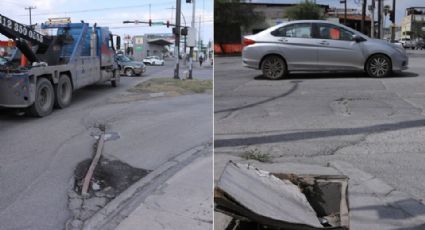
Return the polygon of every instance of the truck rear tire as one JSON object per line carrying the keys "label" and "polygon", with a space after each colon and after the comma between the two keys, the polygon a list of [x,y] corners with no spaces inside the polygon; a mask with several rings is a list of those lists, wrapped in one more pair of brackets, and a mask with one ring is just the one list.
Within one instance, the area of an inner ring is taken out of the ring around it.
{"label": "truck rear tire", "polygon": [[55,94],[56,98],[55,102],[55,106],[61,109],[65,108],[71,104],[73,91],[72,84],[70,78],[67,74],[61,74],[57,85],[55,85]]}
{"label": "truck rear tire", "polygon": [[112,87],[117,87],[119,85],[120,81],[120,75],[116,72],[118,71],[114,71],[113,74],[113,78],[115,79],[111,80],[111,83]]}
{"label": "truck rear tire", "polygon": [[52,85],[50,81],[45,78],[39,78],[37,81],[36,89],[35,100],[33,104],[29,109],[30,114],[33,116],[39,117],[43,117],[48,115],[52,112],[55,99],[54,90]]}

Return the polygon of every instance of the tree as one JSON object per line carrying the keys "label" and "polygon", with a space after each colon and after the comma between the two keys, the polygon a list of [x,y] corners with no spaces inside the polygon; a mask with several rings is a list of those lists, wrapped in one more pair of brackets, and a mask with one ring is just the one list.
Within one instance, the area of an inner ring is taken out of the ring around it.
{"label": "tree", "polygon": [[265,20],[262,16],[255,12],[253,6],[249,4],[243,4],[239,1],[215,0],[214,5],[214,24],[218,23],[219,24],[238,24],[241,26],[246,27],[260,20]]}
{"label": "tree", "polygon": [[[236,43],[241,43],[241,27],[246,28],[250,26],[259,21],[263,21],[264,17],[254,11],[254,7],[250,4],[244,4],[237,0],[234,1],[230,0],[214,0],[214,43],[221,45],[223,44]],[[225,50],[222,48],[223,52]]]}
{"label": "tree", "polygon": [[418,38],[425,38],[425,31],[422,29],[425,28],[425,22],[423,21],[416,21],[412,23],[412,26],[411,35],[413,35],[412,39],[413,38],[417,39]]}
{"label": "tree", "polygon": [[305,2],[298,4],[287,9],[284,16],[291,20],[301,20],[310,19],[314,20],[321,19],[325,18],[324,13],[324,9],[321,8],[321,7],[314,3],[310,1],[306,0]]}

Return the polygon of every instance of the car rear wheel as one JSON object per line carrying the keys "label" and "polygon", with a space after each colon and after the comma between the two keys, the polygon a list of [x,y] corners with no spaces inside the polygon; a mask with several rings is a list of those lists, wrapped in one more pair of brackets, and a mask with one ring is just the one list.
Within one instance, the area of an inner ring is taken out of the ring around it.
{"label": "car rear wheel", "polygon": [[64,74],[63,74],[61,75],[60,75],[58,83],[55,87],[55,92],[56,98],[55,105],[59,108],[64,108],[70,105],[71,103],[73,90],[71,81],[68,75]]}
{"label": "car rear wheel", "polygon": [[33,116],[39,117],[43,117],[50,114],[52,112],[55,98],[54,91],[53,87],[50,81],[45,78],[39,78],[37,81],[36,87],[36,91],[35,100],[33,104],[29,109],[30,114]]}
{"label": "car rear wheel", "polygon": [[374,77],[380,78],[381,77],[386,77],[391,71],[392,70],[391,61],[387,56],[379,54],[373,56],[367,61],[366,70],[369,76]]}
{"label": "car rear wheel", "polygon": [[117,87],[120,83],[120,74],[119,76],[118,71],[114,70],[116,71],[113,71],[113,80],[111,80],[111,83],[112,87]]}
{"label": "car rear wheel", "polygon": [[262,63],[262,69],[263,75],[267,78],[274,80],[282,78],[285,74],[286,69],[286,65],[283,59],[280,57],[276,55],[270,55],[265,58]]}

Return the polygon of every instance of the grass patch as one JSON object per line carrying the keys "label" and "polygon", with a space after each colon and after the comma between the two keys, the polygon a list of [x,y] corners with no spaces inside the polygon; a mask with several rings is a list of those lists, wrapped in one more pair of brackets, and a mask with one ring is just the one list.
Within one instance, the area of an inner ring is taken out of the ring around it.
{"label": "grass patch", "polygon": [[254,150],[249,150],[244,153],[243,153],[241,157],[247,160],[254,160],[265,163],[271,163],[272,161],[271,155],[267,153],[263,153],[257,149],[252,149]]}
{"label": "grass patch", "polygon": [[199,80],[195,79],[191,80],[182,80],[167,78],[156,78],[140,83],[127,91],[139,93],[159,93],[163,92],[170,96],[174,96],[188,94],[199,93],[203,93],[208,90],[212,90],[213,84],[211,80]]}

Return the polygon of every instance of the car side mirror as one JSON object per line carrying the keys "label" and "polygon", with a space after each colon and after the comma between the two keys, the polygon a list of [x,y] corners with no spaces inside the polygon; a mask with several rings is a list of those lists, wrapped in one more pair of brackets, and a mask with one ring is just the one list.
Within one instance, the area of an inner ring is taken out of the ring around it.
{"label": "car side mirror", "polygon": [[357,43],[365,41],[365,39],[359,35],[355,34],[354,36],[353,34],[353,41],[357,42]]}

